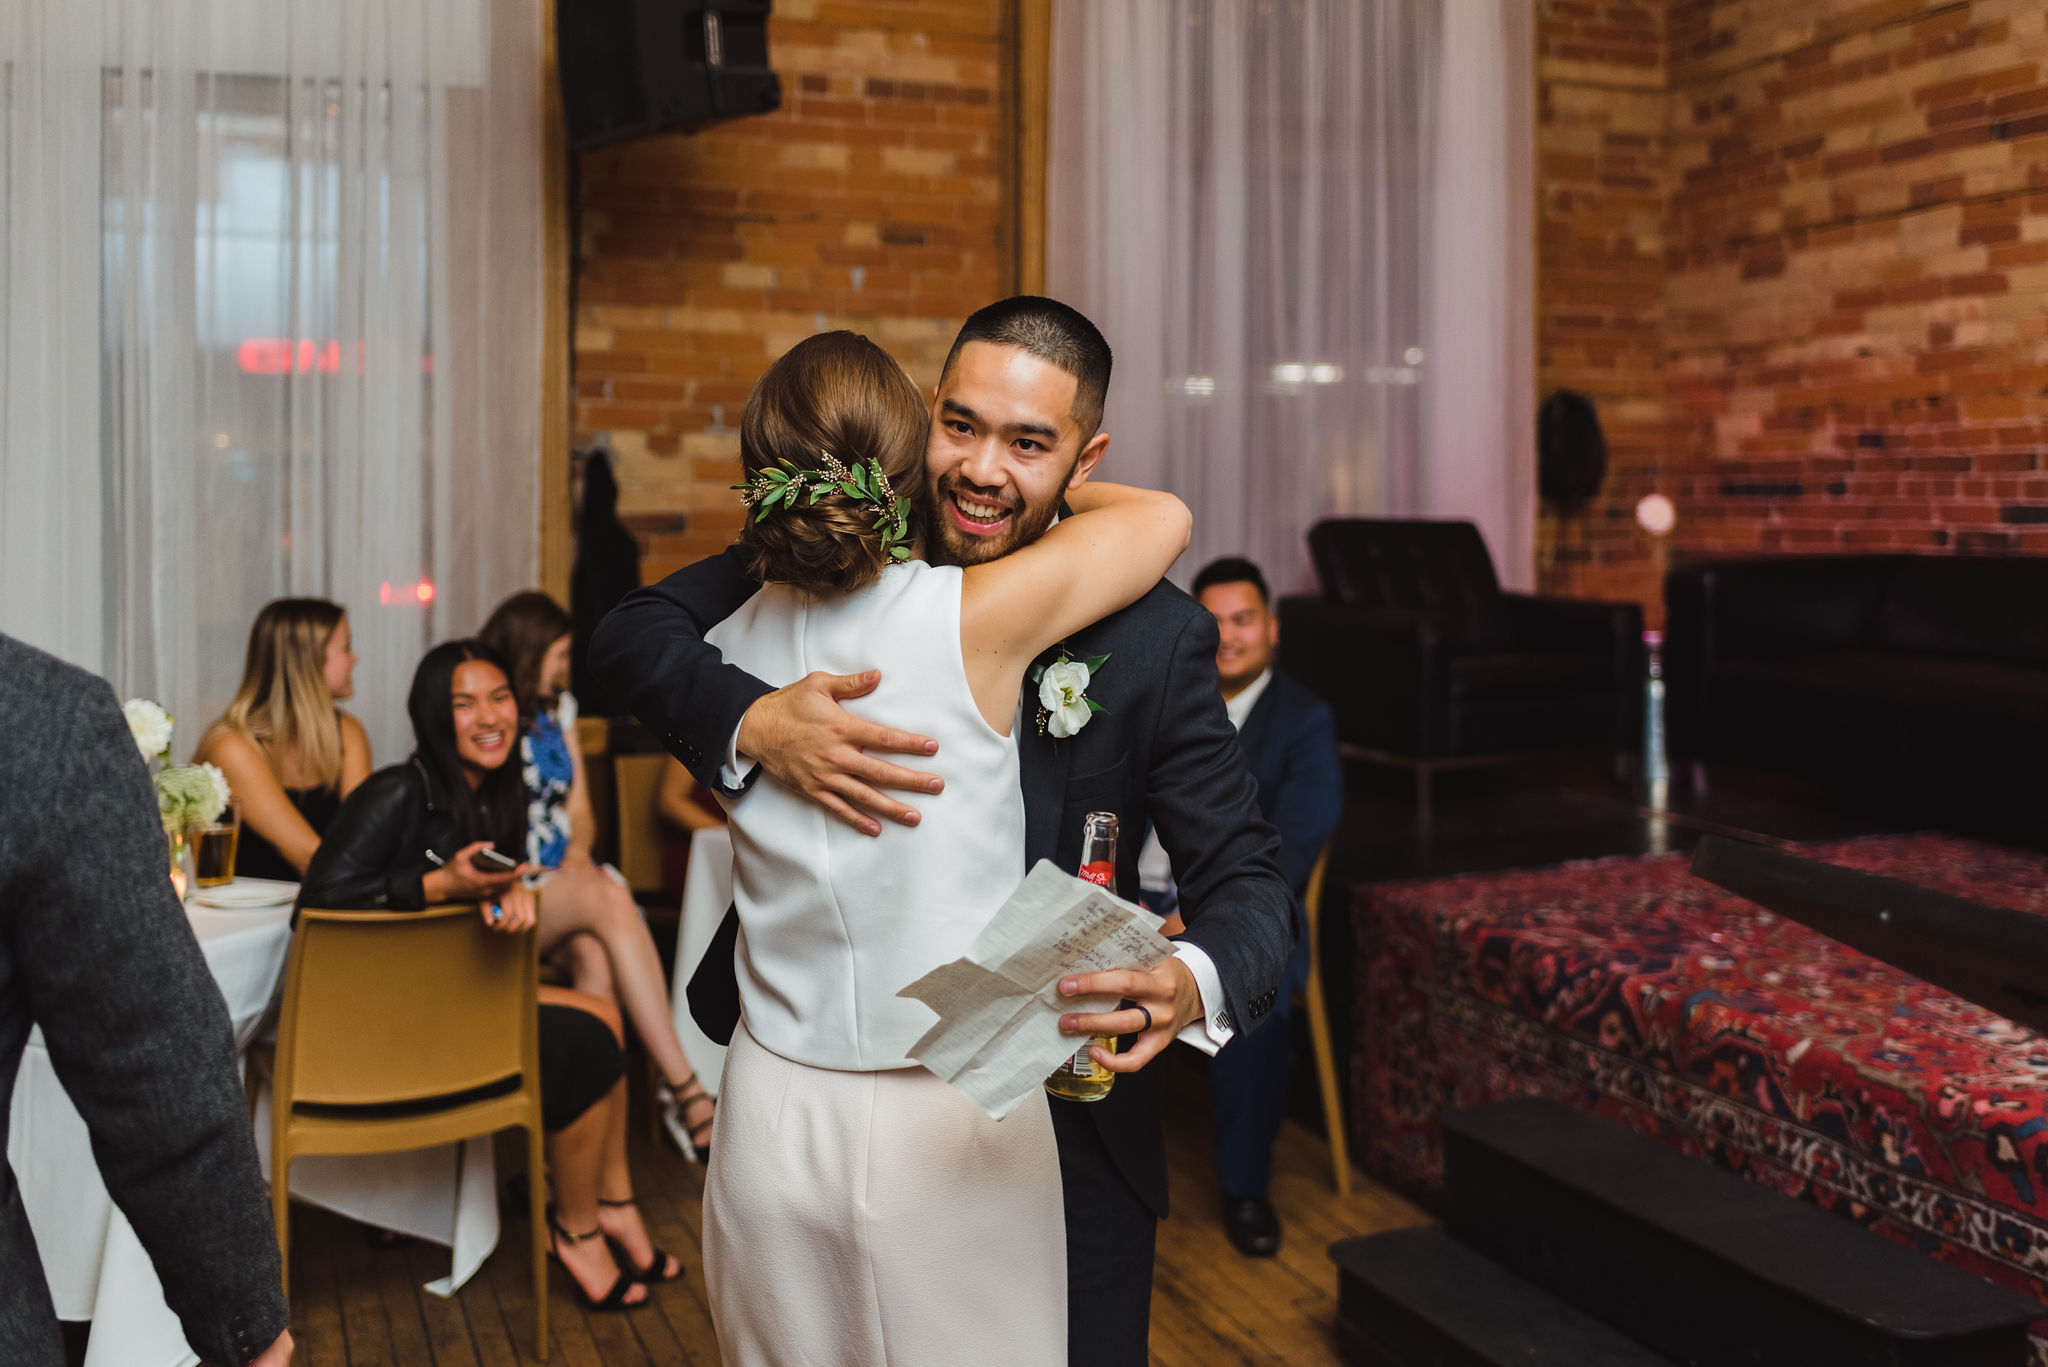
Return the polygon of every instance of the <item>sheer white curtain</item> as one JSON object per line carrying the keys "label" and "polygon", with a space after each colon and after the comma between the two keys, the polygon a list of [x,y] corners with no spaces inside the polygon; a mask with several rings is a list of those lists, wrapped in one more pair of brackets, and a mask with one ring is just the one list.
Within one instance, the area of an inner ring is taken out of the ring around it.
{"label": "sheer white curtain", "polygon": [[1197,517],[1193,544],[1176,573],[1183,580],[1217,554],[1250,554],[1283,590],[1309,582],[1304,536],[1312,521],[1330,515],[1455,516],[1477,520],[1509,585],[1533,582],[1534,501],[1533,194],[1533,18],[1523,0],[1058,0],[1054,13],[1048,193],[1047,288],[1099,322],[1117,356],[1105,427],[1112,435],[1108,476],[1167,487],[1187,498]]}
{"label": "sheer white curtain", "polygon": [[382,762],[410,749],[403,698],[413,665],[432,640],[473,631],[495,599],[535,579],[542,321],[541,0],[9,0],[0,12],[0,626],[109,677],[121,692],[158,696],[178,717],[180,758],[234,690],[250,621],[264,601],[283,594],[329,596],[348,608],[359,655],[355,704]]}

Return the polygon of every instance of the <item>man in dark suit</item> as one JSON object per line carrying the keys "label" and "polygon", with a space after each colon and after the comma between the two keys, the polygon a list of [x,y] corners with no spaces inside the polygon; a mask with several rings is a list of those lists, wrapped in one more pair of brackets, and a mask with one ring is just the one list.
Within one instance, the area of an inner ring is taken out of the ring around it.
{"label": "man in dark suit", "polygon": [[[147,772],[107,683],[0,634],[0,1096],[11,1096],[30,1028],[39,1025],[56,1071],[87,1126],[104,1184],[146,1248],[191,1347],[206,1363],[282,1367],[292,1354],[278,1250],[243,1093],[227,1009],[168,881],[165,837]],[[0,1362],[12,1367],[62,1367],[65,1358],[52,1303],[11,1168],[0,1168]]]}
{"label": "man in dark suit", "polygon": [[[1061,984],[1066,994],[1119,996],[1133,1005],[1107,1014],[1063,1017],[1070,1034],[1119,1034],[1124,1046],[1108,1063],[1119,1074],[1108,1098],[1091,1104],[1051,1100],[1062,1166],[1069,1252],[1070,1361],[1078,1367],[1139,1367],[1146,1362],[1154,1239],[1167,1205],[1164,1137],[1154,1075],[1142,1069],[1176,1036],[1212,1051],[1271,1012],[1292,946],[1293,899],[1215,682],[1216,621],[1172,585],[1162,584],[1137,603],[1069,639],[1071,658],[1109,657],[1087,688],[1103,710],[1065,740],[1041,731],[1035,688],[1020,701],[1019,739],[1028,865],[1047,858],[1071,872],[1078,865],[1083,817],[1095,810],[1119,815],[1118,888],[1135,894],[1138,844],[1150,823],[1179,867],[1186,928],[1173,957],[1153,971],[1087,975]],[[870,835],[884,818],[914,823],[917,812],[886,790],[936,794],[942,781],[879,758],[877,752],[930,755],[927,739],[854,719],[837,702],[872,689],[873,676],[812,676],[776,690],[726,664],[700,637],[756,591],[730,552],[629,596],[602,624],[592,644],[592,664],[704,785],[737,794],[760,768]],[[983,308],[962,327],[937,388],[926,474],[932,559],[966,565],[997,558],[1037,538],[1058,514],[1063,491],[1086,480],[1109,446],[1098,429],[1110,370],[1110,350],[1085,316],[1052,300],[1024,297]],[[730,943],[714,946],[691,989],[692,1008],[713,1039],[729,1035],[736,1011]]]}
{"label": "man in dark suit", "polygon": [[[1325,701],[1273,668],[1279,626],[1262,573],[1251,561],[1231,556],[1206,566],[1193,581],[1195,596],[1216,620],[1220,644],[1216,661],[1221,695],[1258,788],[1260,809],[1280,834],[1280,870],[1298,899],[1341,814],[1343,781],[1331,711]],[[1211,1071],[1216,1171],[1224,1193],[1224,1227],[1233,1244],[1247,1256],[1272,1256],[1279,1248],[1281,1229],[1268,1196],[1272,1147],[1284,1114],[1292,1056],[1291,1001],[1306,982],[1310,951],[1304,915],[1297,923],[1297,944],[1273,1011],[1257,1028],[1244,1032],[1216,1057]]]}

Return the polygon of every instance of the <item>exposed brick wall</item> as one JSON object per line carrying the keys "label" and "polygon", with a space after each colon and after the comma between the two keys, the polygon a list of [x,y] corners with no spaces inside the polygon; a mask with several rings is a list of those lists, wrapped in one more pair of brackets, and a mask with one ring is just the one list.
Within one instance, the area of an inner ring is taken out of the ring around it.
{"label": "exposed brick wall", "polygon": [[605,433],[617,454],[622,514],[642,540],[648,581],[725,546],[738,528],[736,425],[753,380],[771,359],[817,329],[846,326],[874,337],[929,387],[964,314],[1003,293],[1004,200],[1002,95],[1005,0],[776,0],[769,51],[784,87],[783,109],[685,136],[641,140],[584,154],[579,167],[574,432],[579,446]]}
{"label": "exposed brick wall", "polygon": [[2048,9],[2037,0],[1775,0],[1674,0],[1671,13],[1671,184],[1667,217],[1666,374],[1674,419],[1681,552],[2048,551],[2048,178]]}
{"label": "exposed brick wall", "polygon": [[1544,0],[1540,63],[1540,388],[1579,387],[1599,400],[1612,447],[1609,487],[1583,519],[1543,518],[1544,584],[1555,592],[1639,598],[1656,611],[1660,548],[1631,525],[1629,510],[1643,491],[1661,487],[1679,506],[1670,556],[1903,549],[1934,553],[2048,550],[2048,6],[2020,0]]}
{"label": "exposed brick wall", "polygon": [[[1663,552],[1632,520],[1635,500],[1661,488],[1680,508],[1670,555],[1790,551],[2048,549],[2048,12],[2029,0],[1541,0],[1539,67],[1539,389],[1580,388],[1599,402],[1611,449],[1607,489],[1578,517],[1542,516],[1538,561],[1548,590],[1658,603]],[[649,578],[720,548],[736,529],[734,425],[752,379],[773,355],[820,326],[850,326],[875,336],[929,385],[960,317],[1003,290],[1003,0],[779,0],[770,36],[786,102],[776,115],[586,154],[579,173],[576,441],[607,433],[619,454],[624,511],[647,545]]]}
{"label": "exposed brick wall", "polygon": [[1587,393],[1597,403],[1609,445],[1609,475],[1601,494],[1582,512],[1562,518],[1546,505],[1539,523],[1539,575],[1547,592],[1653,601],[1660,593],[1654,547],[1633,521],[1634,503],[1660,483],[1668,442],[1668,419],[1662,369],[1665,177],[1667,98],[1663,0],[1544,0],[1538,28],[1538,393],[1567,388]]}

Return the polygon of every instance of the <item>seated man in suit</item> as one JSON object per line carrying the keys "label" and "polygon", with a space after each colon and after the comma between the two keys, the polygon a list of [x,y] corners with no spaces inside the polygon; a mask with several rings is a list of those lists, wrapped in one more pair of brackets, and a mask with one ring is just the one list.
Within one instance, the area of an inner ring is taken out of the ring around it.
{"label": "seated man in suit", "polygon": [[[1280,834],[1280,869],[1297,897],[1297,942],[1274,1008],[1266,1020],[1219,1051],[1212,1066],[1215,1162],[1225,1197],[1225,1228],[1234,1245],[1247,1256],[1272,1256],[1280,1245],[1280,1225],[1267,1197],[1272,1147],[1283,1117],[1292,1055],[1291,1003],[1306,981],[1309,959],[1305,920],[1299,904],[1314,863],[1338,822],[1344,787],[1331,711],[1320,698],[1273,668],[1279,626],[1262,573],[1251,561],[1233,557],[1211,562],[1194,580],[1194,594],[1217,621],[1220,639],[1216,660],[1221,693],[1258,788],[1259,806]],[[1148,904],[1170,911],[1170,870],[1156,840],[1149,843],[1140,867]]]}

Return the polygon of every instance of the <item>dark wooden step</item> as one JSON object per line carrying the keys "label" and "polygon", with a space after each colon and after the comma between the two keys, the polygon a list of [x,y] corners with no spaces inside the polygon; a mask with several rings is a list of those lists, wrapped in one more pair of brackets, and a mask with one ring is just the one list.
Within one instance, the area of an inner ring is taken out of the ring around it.
{"label": "dark wooden step", "polygon": [[1530,1099],[1472,1108],[1445,1116],[1446,1226],[1457,1239],[1641,1343],[1693,1367],[2015,1367],[2026,1360],[2026,1324],[2048,1315],[2048,1307],[1875,1235],[1846,1220],[1559,1103]]}
{"label": "dark wooden step", "polygon": [[1671,1362],[1454,1240],[1440,1227],[1426,1226],[1340,1241],[1329,1248],[1340,1272],[1338,1334],[1345,1362],[1361,1367],[1670,1367]]}

